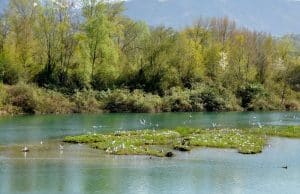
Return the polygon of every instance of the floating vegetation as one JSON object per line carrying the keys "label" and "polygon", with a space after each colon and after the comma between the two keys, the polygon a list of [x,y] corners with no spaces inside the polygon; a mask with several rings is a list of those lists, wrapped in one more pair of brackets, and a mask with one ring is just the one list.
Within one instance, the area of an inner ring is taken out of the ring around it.
{"label": "floating vegetation", "polygon": [[174,156],[173,150],[184,151],[189,151],[197,147],[205,147],[231,149],[235,149],[242,154],[254,154],[261,153],[267,142],[269,136],[274,136],[296,138],[300,138],[300,127],[288,127],[284,128],[270,128],[248,129],[202,129],[182,128],[178,128],[174,130],[147,130],[125,131],[117,131],[113,133],[75,136],[71,136],[65,137],[64,142],[71,143],[81,143],[90,145],[93,148],[103,150],[108,154],[119,155],[147,155],[161,157],[170,157]]}

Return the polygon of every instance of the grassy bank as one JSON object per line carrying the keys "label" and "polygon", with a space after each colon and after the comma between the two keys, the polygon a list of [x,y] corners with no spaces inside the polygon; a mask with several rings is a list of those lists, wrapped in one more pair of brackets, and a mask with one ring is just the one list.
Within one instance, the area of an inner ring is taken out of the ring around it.
{"label": "grassy bank", "polygon": [[159,131],[152,130],[130,131],[120,131],[108,134],[97,134],[65,137],[64,141],[68,143],[80,143],[87,144],[94,148],[102,150],[109,154],[120,155],[148,155],[161,157],[170,156],[173,150],[185,151],[189,151],[194,148],[201,147],[224,148],[235,149],[242,154],[254,154],[261,153],[268,140],[268,137],[272,136],[296,138],[300,138],[300,127],[287,127],[285,128],[275,128],[253,129],[202,129],[180,128],[173,130],[157,130]]}
{"label": "grassy bank", "polygon": [[200,86],[190,89],[173,88],[169,90],[162,96],[156,95],[151,93],[147,93],[141,90],[135,90],[131,91],[126,89],[119,89],[102,91],[84,90],[66,94],[62,92],[38,87],[36,85],[20,84],[11,86],[0,84],[0,115],[33,114],[57,114],[80,113],[118,112],[150,113],[157,112],[193,112],[216,111],[271,110],[297,110],[300,106],[296,99],[300,97],[295,96],[282,105],[277,97],[258,96],[253,98],[246,107],[243,107],[243,102],[242,98],[223,88],[215,89],[208,89],[204,86]]}

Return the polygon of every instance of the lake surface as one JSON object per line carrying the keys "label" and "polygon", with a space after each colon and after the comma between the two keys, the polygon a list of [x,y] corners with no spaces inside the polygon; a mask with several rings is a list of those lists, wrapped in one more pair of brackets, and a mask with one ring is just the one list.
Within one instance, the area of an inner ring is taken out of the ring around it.
{"label": "lake surface", "polygon": [[[253,112],[248,113],[244,112],[233,112],[229,113],[173,113],[151,114],[111,114],[89,115],[61,115],[37,116],[0,117],[0,144],[15,144],[26,143],[35,141],[40,142],[40,140],[61,138],[62,136],[80,134],[91,132],[107,132],[119,130],[141,129],[172,128],[180,126],[199,127],[211,127],[216,124],[219,127],[258,127],[258,125],[273,126],[296,125],[300,125],[300,112],[273,112],[269,113]],[[145,125],[141,125],[141,120],[145,120]]]}
{"label": "lake surface", "polygon": [[[293,125],[300,125],[300,112],[273,112],[271,113],[193,113],[143,114],[114,114],[92,115],[46,116],[28,116],[0,118],[0,193],[6,194],[25,193],[31,194],[46,193],[62,193],[66,194],[87,193],[114,193],[118,194],[145,193],[160,193],[164,194],[185,193],[207,193],[211,194],[218,193],[244,194],[263,193],[281,194],[300,193],[300,140],[273,138],[262,154],[256,155],[239,155],[235,150],[203,149],[194,150],[190,153],[176,153],[176,157],[171,159],[134,156],[108,156],[97,150],[92,150],[87,147],[78,145],[66,145],[63,152],[58,150],[61,138],[66,135],[121,130],[151,128],[167,128],[179,126],[204,127],[211,127],[215,125],[222,127],[256,127],[260,125],[270,126]],[[31,146],[31,152],[25,154],[19,151],[24,144]],[[289,165],[287,170],[280,168],[285,165]],[[45,141],[41,146],[39,141]],[[145,119],[146,125],[142,124]]]}

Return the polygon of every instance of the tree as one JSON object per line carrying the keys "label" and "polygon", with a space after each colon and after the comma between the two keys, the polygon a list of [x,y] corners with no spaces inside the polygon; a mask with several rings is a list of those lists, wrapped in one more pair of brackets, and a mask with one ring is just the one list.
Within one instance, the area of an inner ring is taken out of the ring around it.
{"label": "tree", "polygon": [[30,67],[34,62],[33,56],[34,54],[35,40],[34,36],[33,27],[36,17],[36,9],[34,0],[11,0],[9,3],[9,10],[7,14],[8,20],[9,29],[8,40],[7,39],[9,49],[8,49],[11,60],[21,73],[23,80],[28,81],[28,78],[30,78]]}
{"label": "tree", "polygon": [[7,20],[4,16],[0,16],[0,55],[3,55],[4,51],[4,48],[5,44],[8,34],[8,27]]}
{"label": "tree", "polygon": [[109,7],[109,4],[105,3],[101,1],[89,0],[83,0],[83,14],[85,21],[82,27],[83,30],[81,46],[83,47],[82,51],[87,51],[82,55],[86,56],[88,66],[91,66],[90,71],[92,82],[93,87],[97,89],[103,89],[111,87],[118,76],[118,72],[117,63],[119,59],[119,54],[117,46],[113,38],[114,36],[114,23],[119,12],[113,8]]}
{"label": "tree", "polygon": [[136,87],[135,83],[133,83],[132,79],[132,75],[137,74],[141,67],[144,56],[143,55],[144,47],[147,39],[149,39],[150,31],[147,25],[143,22],[135,22],[128,18],[124,18],[122,22],[123,29],[121,34],[118,38],[117,42],[120,49],[120,58],[121,68],[122,74],[120,79],[121,85],[127,84],[130,87]]}
{"label": "tree", "polygon": [[292,55],[289,53],[293,52],[293,46],[290,37],[284,37],[278,44],[277,51],[278,53],[277,54],[278,58],[277,65],[278,74],[277,79],[281,81],[281,89],[280,93],[281,103],[282,107],[285,104],[287,93],[289,89],[288,84],[289,86],[289,73],[293,65],[294,60]]}
{"label": "tree", "polygon": [[178,63],[178,72],[180,76],[181,81],[184,87],[191,88],[194,83],[201,82],[204,78],[205,72],[204,55],[204,51],[206,46],[207,37],[209,36],[207,31],[203,27],[196,26],[186,30],[181,33],[176,45],[177,49]]}
{"label": "tree", "polygon": [[[76,62],[74,60],[74,56],[79,41],[74,37],[78,31],[78,22],[75,18],[75,9],[73,1],[64,0],[54,1],[46,0],[48,1],[44,1],[44,6],[39,7],[39,15],[36,28],[35,28],[38,39],[39,46],[38,47],[39,59],[36,60],[45,65],[37,76],[37,81],[39,85],[46,86],[70,87],[73,84],[71,78],[72,72],[69,71],[76,66]],[[82,87],[81,83],[76,86]]]}
{"label": "tree", "polygon": [[146,40],[145,45],[143,48],[143,58],[141,63],[141,67],[136,77],[135,83],[142,84],[142,88],[149,92],[153,92],[163,94],[166,89],[179,85],[180,82],[174,60],[174,55],[176,55],[175,49],[175,45],[178,35],[177,33],[170,28],[166,28],[162,26],[155,28],[151,29],[150,37]]}

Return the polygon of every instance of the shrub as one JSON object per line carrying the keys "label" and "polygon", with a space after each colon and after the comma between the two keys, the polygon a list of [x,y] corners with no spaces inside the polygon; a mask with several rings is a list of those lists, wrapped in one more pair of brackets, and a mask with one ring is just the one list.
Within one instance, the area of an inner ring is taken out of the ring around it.
{"label": "shrub", "polygon": [[133,104],[133,112],[143,112],[147,113],[152,112],[161,112],[162,100],[158,95],[146,94],[142,91],[140,90],[136,90],[132,93],[131,97],[131,101]]}
{"label": "shrub", "polygon": [[209,89],[205,89],[202,93],[201,91],[200,97],[202,101],[203,107],[204,107],[206,111],[221,111],[226,109],[225,103],[222,97],[220,97],[220,95],[217,90],[212,88],[207,88]]}
{"label": "shrub", "polygon": [[37,105],[36,98],[36,94],[34,90],[30,87],[24,84],[20,84],[9,88],[8,91],[10,102],[13,106],[20,107],[24,113],[28,113],[32,114],[36,112],[35,111]]}
{"label": "shrub", "polygon": [[293,111],[300,110],[300,105],[299,101],[293,100],[291,100],[285,103],[285,109],[288,111]]}
{"label": "shrub", "polygon": [[171,90],[166,93],[168,94],[164,97],[164,101],[163,110],[167,112],[189,112],[193,110],[193,108],[191,104],[190,95],[190,90],[183,90],[180,88],[172,88]]}
{"label": "shrub", "polygon": [[74,112],[75,107],[74,103],[70,102],[70,101],[67,97],[60,93],[54,91],[43,89],[37,89],[36,87],[37,93],[37,104],[36,108],[35,113],[40,114],[65,114]]}
{"label": "shrub", "polygon": [[82,90],[88,86],[86,76],[85,78],[84,73],[78,72],[74,72],[68,76],[68,81],[67,86],[73,93],[76,90]]}
{"label": "shrub", "polygon": [[0,83],[0,106],[1,108],[4,104],[7,98],[7,93],[3,85],[3,84]]}
{"label": "shrub", "polygon": [[264,89],[262,85],[260,84],[247,84],[247,85],[240,87],[237,92],[237,96],[241,98],[241,106],[247,110],[252,110],[250,104],[251,106],[252,101],[256,99],[254,98],[262,97],[265,93],[264,94]]}
{"label": "shrub", "polygon": [[84,90],[85,91],[79,92],[77,91],[71,98],[75,105],[75,112],[78,113],[86,113],[91,112],[95,113],[98,112],[102,112],[102,103],[96,99],[96,96],[97,92]]}
{"label": "shrub", "polygon": [[19,80],[19,74],[17,70],[9,64],[9,63],[2,54],[1,56],[0,54],[0,82],[1,80],[4,84],[8,84],[11,85],[16,84]]}
{"label": "shrub", "polygon": [[129,90],[119,89],[118,90],[108,91],[106,93],[102,93],[100,98],[102,98],[100,100],[104,102],[104,108],[110,112],[136,112],[134,113],[158,112],[161,110],[161,106],[162,102],[160,97],[156,95],[149,94],[145,94],[144,92],[140,90],[135,90],[131,94]]}

